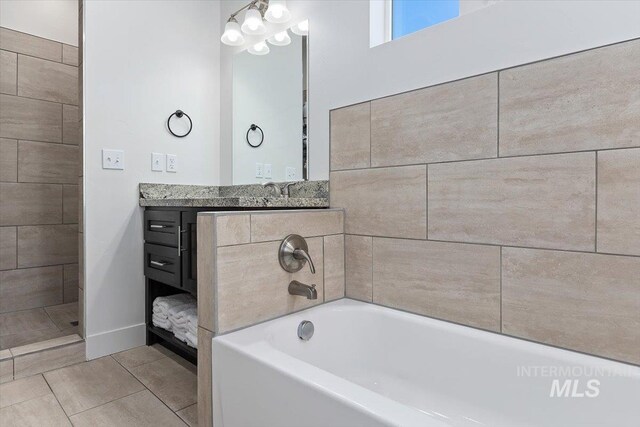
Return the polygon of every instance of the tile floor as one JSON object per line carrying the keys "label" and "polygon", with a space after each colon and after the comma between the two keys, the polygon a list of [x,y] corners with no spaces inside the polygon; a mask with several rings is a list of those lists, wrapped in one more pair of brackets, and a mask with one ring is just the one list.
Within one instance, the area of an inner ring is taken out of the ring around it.
{"label": "tile floor", "polygon": [[77,333],[78,327],[70,323],[78,320],[78,302],[64,304],[42,308],[24,310],[0,314],[0,350],[16,347],[72,334]]}
{"label": "tile floor", "polygon": [[140,347],[123,352],[10,382],[0,385],[0,423],[2,427],[55,426],[125,427],[154,426],[197,426],[197,384],[196,367],[163,347],[155,345]]}

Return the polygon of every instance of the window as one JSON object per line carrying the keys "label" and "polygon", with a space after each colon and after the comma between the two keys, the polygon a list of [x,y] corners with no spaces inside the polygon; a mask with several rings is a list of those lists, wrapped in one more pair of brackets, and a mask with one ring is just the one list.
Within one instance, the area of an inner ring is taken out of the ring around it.
{"label": "window", "polygon": [[459,16],[460,8],[459,0],[391,0],[391,38],[395,39],[428,27],[454,18]]}

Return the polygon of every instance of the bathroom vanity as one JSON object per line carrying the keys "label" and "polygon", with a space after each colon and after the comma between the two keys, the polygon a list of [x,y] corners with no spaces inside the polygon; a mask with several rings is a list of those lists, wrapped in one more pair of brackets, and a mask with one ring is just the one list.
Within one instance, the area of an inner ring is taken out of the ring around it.
{"label": "bathroom vanity", "polygon": [[145,314],[147,335],[146,340],[147,346],[159,342],[193,363],[197,363],[197,350],[174,337],[172,333],[152,324],[152,306],[155,298],[179,293],[189,293],[197,298],[197,216],[199,212],[251,211],[262,210],[317,209],[328,208],[328,184],[325,180],[316,182],[298,182],[290,186],[290,194],[287,198],[275,192],[281,191],[282,185],[266,187],[259,185],[223,186],[172,185],[160,184],[140,184],[140,206],[145,207],[143,228],[144,234]]}

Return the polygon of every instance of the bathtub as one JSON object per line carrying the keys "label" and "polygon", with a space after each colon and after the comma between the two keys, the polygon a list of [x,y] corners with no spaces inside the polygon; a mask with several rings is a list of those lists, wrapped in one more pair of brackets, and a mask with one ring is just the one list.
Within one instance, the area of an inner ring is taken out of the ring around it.
{"label": "bathtub", "polygon": [[[640,426],[640,367],[629,365],[478,330],[374,305],[343,299],[218,337],[213,338],[213,384],[214,426],[221,427],[438,426],[563,426]],[[302,320],[313,321],[316,333],[307,342],[298,338],[297,327]]]}

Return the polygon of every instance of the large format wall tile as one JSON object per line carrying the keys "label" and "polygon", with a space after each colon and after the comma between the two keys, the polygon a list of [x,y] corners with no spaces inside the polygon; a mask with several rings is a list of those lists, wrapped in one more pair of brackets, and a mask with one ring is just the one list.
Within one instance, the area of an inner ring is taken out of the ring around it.
{"label": "large format wall tile", "polygon": [[77,242],[78,236],[77,225],[45,225],[41,226],[26,226],[18,227],[18,267],[20,268],[59,264],[69,264],[78,262],[78,246]]}
{"label": "large format wall tile", "polygon": [[74,105],[78,105],[78,71],[77,67],[72,66],[32,57],[21,55],[18,56],[18,95],[30,98],[33,98]]}
{"label": "large format wall tile", "polygon": [[4,226],[11,225],[27,225],[58,224],[62,222],[62,186],[55,184],[2,183],[0,183],[0,225]]}
{"label": "large format wall tile", "polygon": [[415,166],[331,172],[331,206],[345,208],[345,233],[391,237],[426,238],[426,165]]}
{"label": "large format wall tile", "polygon": [[371,166],[405,165],[410,164],[493,157],[497,156],[497,72],[371,101]]}
{"label": "large format wall tile", "polygon": [[331,133],[331,170],[338,170],[362,168],[366,168],[370,166],[370,102],[350,106],[331,111],[330,115]]}
{"label": "large format wall tile", "polygon": [[69,264],[64,266],[63,283],[63,301],[65,304],[68,303],[78,301],[78,296],[79,286],[78,279],[79,275],[78,264]]}
{"label": "large format wall tile", "polygon": [[344,234],[324,236],[324,291],[325,301],[343,298],[345,294],[344,245]]}
{"label": "large format wall tile", "polygon": [[16,140],[0,138],[0,181],[5,182],[17,182],[17,142]]}
{"label": "large format wall tile", "polygon": [[16,95],[17,87],[17,54],[3,50],[0,50],[0,93]]}
{"label": "large format wall tile", "polygon": [[51,142],[62,142],[62,105],[57,103],[24,98],[4,94],[0,96],[0,137],[18,139],[22,139]]}
{"label": "large format wall tile", "polygon": [[251,219],[249,214],[236,214],[232,215],[223,215],[217,216],[215,220],[216,224],[216,246],[224,246],[250,243],[251,239]]}
{"label": "large format wall tile", "polygon": [[410,240],[373,238],[373,301],[379,304],[494,331],[500,331],[500,248],[490,246]]}
{"label": "large format wall tile", "polygon": [[79,112],[79,108],[76,106],[68,105],[64,104],[63,107],[63,144],[79,145],[80,136],[81,128],[80,130]]}
{"label": "large format wall tile", "polygon": [[79,64],[79,51],[78,47],[71,46],[69,45],[63,44],[62,49],[62,62],[69,65],[78,66]]}
{"label": "large format wall tile", "polygon": [[62,60],[62,46],[60,43],[5,28],[0,27],[0,48],[2,49],[59,62]]}
{"label": "large format wall tile", "polygon": [[258,242],[278,240],[284,239],[288,234],[298,234],[305,237],[319,236],[344,233],[344,212],[341,210],[333,209],[331,210],[326,210],[287,212],[255,214],[251,214],[251,242]]}
{"label": "large format wall tile", "polygon": [[638,364],[640,363],[640,258],[606,255],[512,248],[503,248],[503,293],[502,320],[504,333],[563,347]]}
{"label": "large format wall tile", "polygon": [[21,182],[40,182],[55,183],[76,184],[78,174],[77,147],[59,144],[55,144],[27,141],[19,141],[18,148],[18,180]]}
{"label": "large format wall tile", "polygon": [[373,259],[372,237],[364,236],[345,235],[345,295],[349,298],[371,302],[372,298],[373,278],[372,279]]}
{"label": "large format wall tile", "polygon": [[598,153],[598,211],[597,250],[601,252],[640,255],[640,149],[635,149],[604,151]]}
{"label": "large format wall tile", "polygon": [[63,266],[53,266],[51,267],[34,268],[5,271],[0,272],[0,313],[41,307],[61,304],[63,301]]}
{"label": "large format wall tile", "polygon": [[16,268],[17,254],[17,232],[16,227],[0,227],[0,270],[7,270]]}
{"label": "large format wall tile", "polygon": [[63,185],[63,222],[69,224],[78,224],[78,215],[79,211],[78,206],[78,185]]}
{"label": "large format wall tile", "polygon": [[[218,315],[217,332],[223,333],[318,304],[323,301],[323,238],[311,238],[307,240],[309,251],[316,267],[316,274],[311,276],[307,267],[297,273],[287,273],[280,267],[277,255],[280,242],[273,242],[221,247],[217,249],[217,307]],[[289,295],[287,288],[293,278],[307,284],[317,284],[318,300],[309,300],[303,297]]]}
{"label": "large format wall tile", "polygon": [[537,156],[429,165],[429,192],[429,239],[560,249],[593,251],[595,247],[595,153],[576,153],[548,156]]}
{"label": "large format wall tile", "polygon": [[638,71],[640,60],[640,40],[636,40],[507,70],[500,73],[500,155],[534,154],[622,147],[640,146],[640,75]]}

